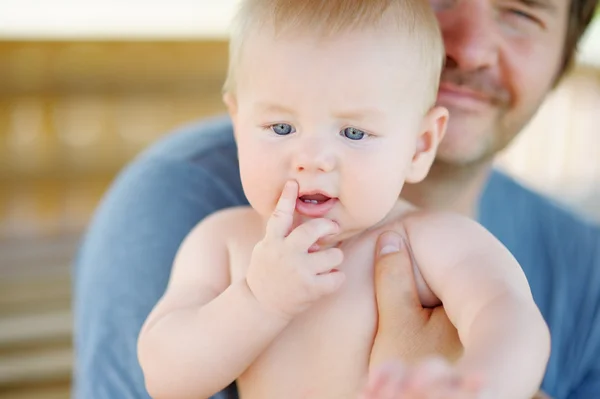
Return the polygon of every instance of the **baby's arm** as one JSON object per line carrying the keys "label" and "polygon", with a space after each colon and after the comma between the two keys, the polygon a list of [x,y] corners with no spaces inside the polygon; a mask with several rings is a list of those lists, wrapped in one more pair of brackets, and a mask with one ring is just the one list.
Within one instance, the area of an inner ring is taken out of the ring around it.
{"label": "baby's arm", "polygon": [[531,398],[539,388],[549,356],[550,346],[549,331],[532,297],[527,280],[520,266],[507,249],[490,233],[472,220],[456,215],[423,213],[407,217],[405,226],[415,259],[427,284],[443,304],[448,316],[456,327],[465,350],[463,357],[456,363],[460,372],[482,375],[494,398]]}
{"label": "baby's arm", "polygon": [[266,310],[255,299],[244,279],[230,282],[226,236],[231,233],[232,218],[239,220],[239,212],[229,210],[208,217],[195,228],[184,241],[176,257],[170,281],[165,294],[151,313],[142,329],[138,343],[138,353],[148,391],[155,398],[206,398],[221,390],[237,378],[284,328],[288,321]]}

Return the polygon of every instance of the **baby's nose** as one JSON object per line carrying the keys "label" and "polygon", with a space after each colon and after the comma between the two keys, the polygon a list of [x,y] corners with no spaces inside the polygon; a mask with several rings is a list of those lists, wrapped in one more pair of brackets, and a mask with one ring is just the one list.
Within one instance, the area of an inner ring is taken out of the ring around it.
{"label": "baby's nose", "polygon": [[335,166],[335,159],[334,155],[330,149],[323,145],[313,143],[302,148],[298,148],[295,157],[295,162],[294,167],[297,172],[317,172],[324,173],[331,172]]}

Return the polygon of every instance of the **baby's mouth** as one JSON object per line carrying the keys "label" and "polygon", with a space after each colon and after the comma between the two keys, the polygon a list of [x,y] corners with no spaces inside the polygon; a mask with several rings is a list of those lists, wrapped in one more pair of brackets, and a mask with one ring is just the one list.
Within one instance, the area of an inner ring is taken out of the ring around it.
{"label": "baby's mouth", "polygon": [[303,194],[298,197],[296,205],[296,211],[302,215],[313,218],[323,217],[337,204],[337,199],[322,193],[312,193],[310,194]]}
{"label": "baby's mouth", "polygon": [[310,195],[303,195],[299,197],[300,201],[301,201],[308,204],[321,204],[326,202],[330,200],[332,198],[322,194],[312,194]]}

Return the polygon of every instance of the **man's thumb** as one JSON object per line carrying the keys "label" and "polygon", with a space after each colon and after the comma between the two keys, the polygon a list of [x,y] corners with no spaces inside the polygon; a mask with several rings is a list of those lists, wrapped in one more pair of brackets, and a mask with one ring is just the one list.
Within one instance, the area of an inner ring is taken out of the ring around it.
{"label": "man's thumb", "polygon": [[413,267],[410,254],[402,237],[396,232],[389,231],[381,234],[377,242],[375,261],[375,290],[379,314],[383,313],[398,314],[402,313],[403,307],[415,307],[416,304],[420,304],[416,290],[414,278]]}
{"label": "man's thumb", "polygon": [[380,235],[377,244],[377,258],[391,253],[395,253],[400,251],[402,244],[402,239],[400,235],[392,231],[387,231]]}

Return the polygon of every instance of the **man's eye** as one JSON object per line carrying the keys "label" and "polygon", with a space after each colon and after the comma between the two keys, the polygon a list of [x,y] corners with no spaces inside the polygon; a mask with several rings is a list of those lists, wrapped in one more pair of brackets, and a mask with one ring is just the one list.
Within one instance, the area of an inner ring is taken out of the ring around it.
{"label": "man's eye", "polygon": [[535,12],[531,12],[529,9],[521,7],[515,7],[507,6],[503,11],[504,19],[511,27],[520,31],[528,32],[530,28],[537,27],[544,27],[544,23]]}
{"label": "man's eye", "polygon": [[351,140],[360,140],[365,137],[366,133],[356,128],[350,127],[349,127],[342,130],[341,134],[345,137]]}
{"label": "man's eye", "polygon": [[530,14],[522,10],[516,9],[509,10],[513,15],[536,22],[537,20]]}
{"label": "man's eye", "polygon": [[278,135],[287,135],[293,133],[294,131],[293,127],[291,125],[283,123],[279,123],[277,124],[271,125],[270,128],[272,131]]}

